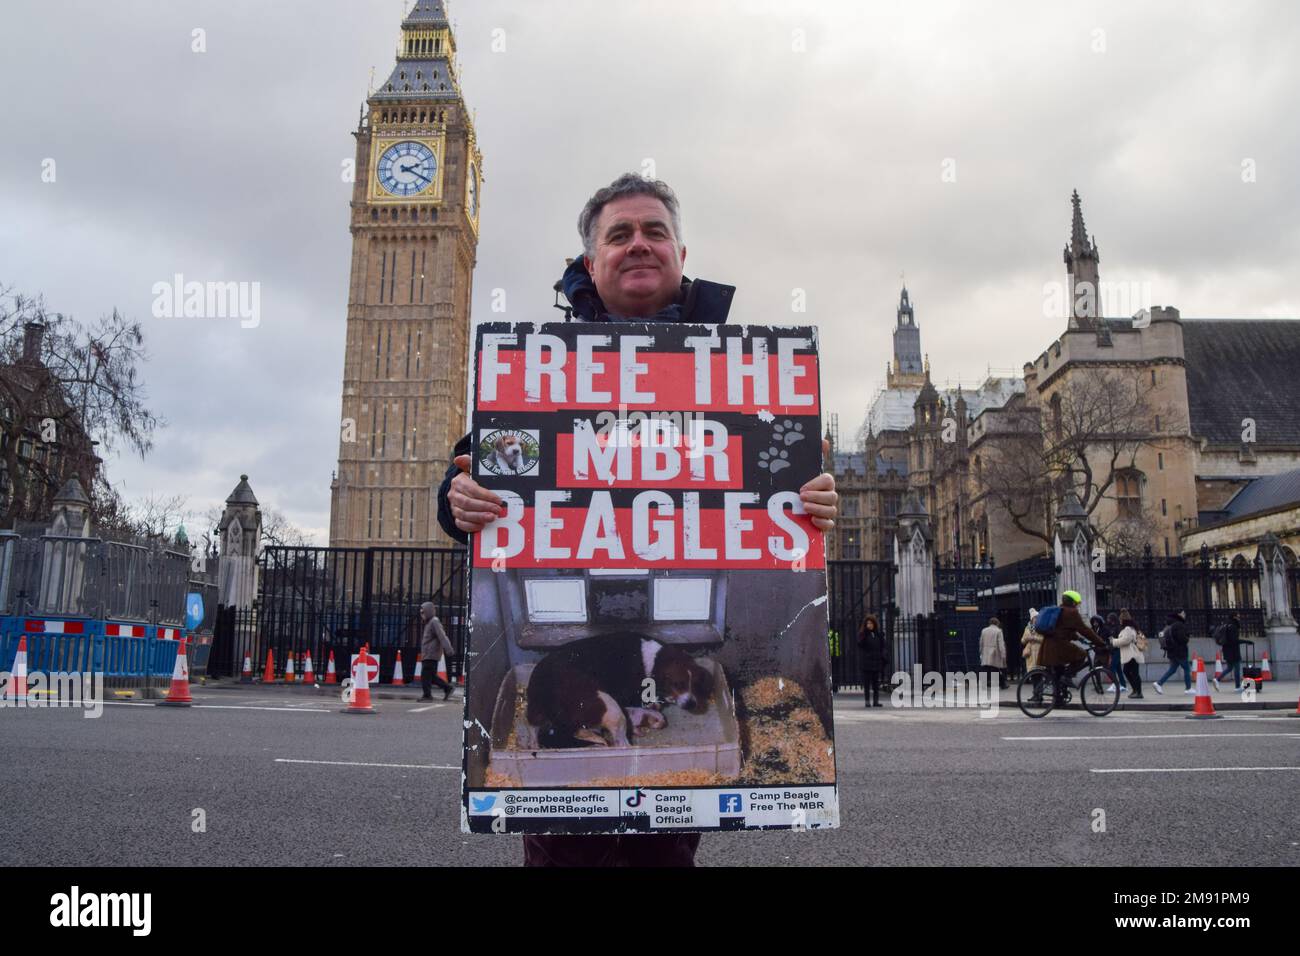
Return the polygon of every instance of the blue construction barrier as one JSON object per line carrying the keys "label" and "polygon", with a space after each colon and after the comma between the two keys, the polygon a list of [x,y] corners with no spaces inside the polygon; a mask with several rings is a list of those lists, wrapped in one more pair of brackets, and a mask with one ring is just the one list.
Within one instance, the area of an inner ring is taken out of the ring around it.
{"label": "blue construction barrier", "polygon": [[181,628],[140,623],[45,616],[10,616],[0,616],[0,670],[12,671],[21,637],[27,636],[27,671],[55,672],[102,673],[107,677],[146,682],[153,678],[171,678],[175,664],[178,639],[184,632]]}

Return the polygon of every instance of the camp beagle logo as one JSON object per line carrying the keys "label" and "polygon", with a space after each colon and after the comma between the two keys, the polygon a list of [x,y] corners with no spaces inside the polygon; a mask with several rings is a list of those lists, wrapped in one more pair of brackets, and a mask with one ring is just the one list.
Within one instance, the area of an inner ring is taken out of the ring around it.
{"label": "camp beagle logo", "polygon": [[479,441],[478,460],[482,470],[496,475],[520,477],[537,475],[540,456],[538,431],[527,429],[498,429],[481,431]]}

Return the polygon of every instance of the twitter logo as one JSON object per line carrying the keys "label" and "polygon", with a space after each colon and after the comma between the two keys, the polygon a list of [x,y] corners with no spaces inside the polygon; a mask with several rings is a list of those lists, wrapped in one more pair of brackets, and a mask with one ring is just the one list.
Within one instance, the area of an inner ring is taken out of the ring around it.
{"label": "twitter logo", "polygon": [[482,813],[491,809],[495,803],[496,798],[496,794],[490,794],[482,797],[471,796],[471,805],[473,812]]}

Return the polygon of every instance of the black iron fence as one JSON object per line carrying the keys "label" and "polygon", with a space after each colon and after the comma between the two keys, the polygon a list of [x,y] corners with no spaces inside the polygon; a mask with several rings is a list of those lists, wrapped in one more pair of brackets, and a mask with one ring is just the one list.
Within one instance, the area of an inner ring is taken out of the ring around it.
{"label": "black iron fence", "polygon": [[835,688],[861,686],[862,672],[857,636],[859,628],[868,615],[874,615],[881,630],[894,645],[895,661],[903,659],[911,660],[915,657],[905,629],[899,629],[894,598],[894,565],[889,561],[838,560],[827,562],[829,641],[832,670],[832,683]]}
{"label": "black iron fence", "polygon": [[1164,627],[1170,613],[1184,611],[1191,636],[1208,636],[1235,612],[1240,619],[1243,637],[1258,638],[1264,634],[1264,615],[1261,602],[1259,570],[1254,564],[1243,559],[1233,562],[1214,557],[1204,547],[1197,558],[1176,557],[1155,558],[1148,546],[1140,558],[1109,558],[1104,571],[1097,573],[1098,614],[1129,609],[1141,630],[1153,636]]}
{"label": "black iron fence", "polygon": [[364,644],[380,659],[380,681],[390,681],[399,654],[405,678],[411,678],[423,630],[418,607],[431,600],[456,652],[448,664],[452,677],[461,672],[468,618],[467,562],[465,549],[264,547],[259,559],[259,595],[251,609],[223,612],[209,670],[224,677],[238,675],[247,656],[255,673],[262,674],[269,651],[276,679],[282,678],[290,653],[296,658],[295,672],[300,675],[304,656],[310,653],[315,672],[323,675],[331,650],[341,679],[347,672],[348,659]]}

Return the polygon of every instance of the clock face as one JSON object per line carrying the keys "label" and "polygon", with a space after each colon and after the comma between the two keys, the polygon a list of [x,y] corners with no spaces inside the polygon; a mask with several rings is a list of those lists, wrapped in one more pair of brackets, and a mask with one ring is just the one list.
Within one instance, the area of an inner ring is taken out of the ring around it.
{"label": "clock face", "polygon": [[468,200],[468,204],[469,208],[468,213],[471,219],[477,220],[478,216],[478,202],[479,180],[477,169],[471,164],[468,189],[469,193]]}
{"label": "clock face", "polygon": [[422,143],[414,141],[404,141],[392,145],[385,150],[379,160],[376,173],[379,183],[385,191],[394,196],[411,196],[421,193],[432,186],[437,170],[437,159],[432,150]]}

